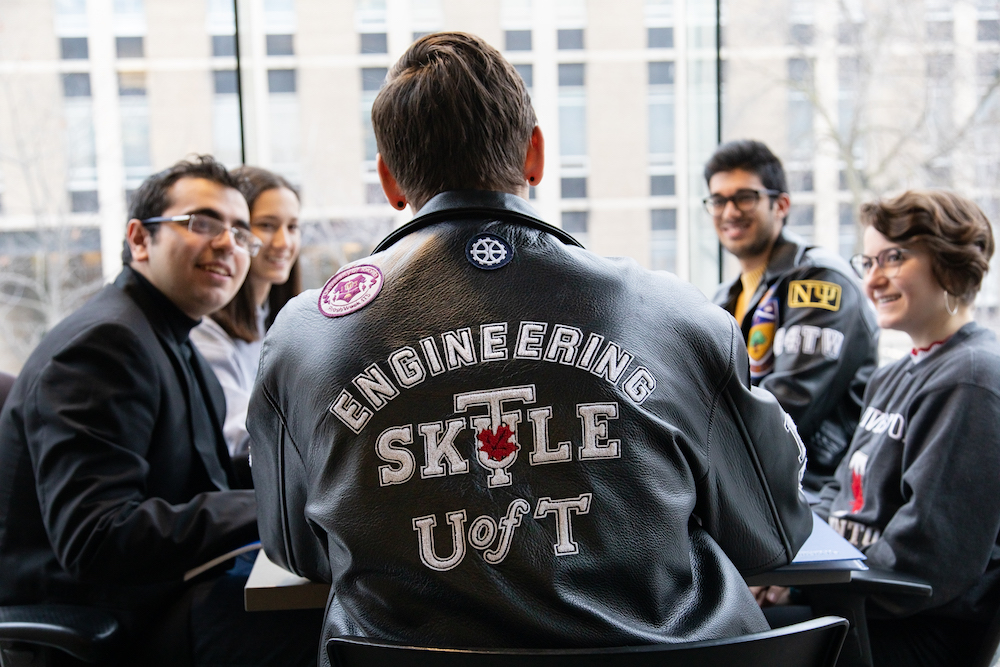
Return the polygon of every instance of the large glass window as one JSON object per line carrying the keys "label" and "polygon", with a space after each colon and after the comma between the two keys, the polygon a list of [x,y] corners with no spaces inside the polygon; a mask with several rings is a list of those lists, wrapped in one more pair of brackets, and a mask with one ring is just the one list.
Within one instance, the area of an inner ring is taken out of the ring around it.
{"label": "large glass window", "polygon": [[[872,0],[790,0],[788,15],[774,15],[764,1],[722,0],[725,70],[723,139],[754,138],[767,142],[784,161],[789,174],[792,205],[788,228],[846,257],[859,249],[858,208],[862,203],[909,188],[946,187],[977,200],[992,220],[999,213],[1000,187],[996,166],[1000,161],[1000,103],[998,99],[1000,46],[998,4],[993,0],[965,4],[944,0]],[[978,298],[977,318],[995,326],[1000,297],[993,269]],[[732,277],[738,268],[728,262],[725,276]]]}
{"label": "large glass window", "polygon": [[213,153],[230,167],[244,162],[275,170],[301,187],[303,208],[303,276],[307,287],[319,287],[342,264],[366,255],[382,236],[411,217],[412,211],[397,212],[385,199],[374,167],[377,148],[370,121],[371,106],[391,66],[414,39],[433,30],[452,29],[475,32],[502,51],[527,83],[546,141],[548,172],[528,197],[544,219],[567,229],[597,254],[630,256],[644,266],[674,271],[711,293],[718,278],[718,254],[713,232],[702,228],[700,168],[717,139],[715,0],[646,0],[626,5],[575,0],[501,0],[495,3],[458,3],[439,0],[259,0],[239,5],[238,24],[233,0],[199,0],[180,13],[174,3],[137,0],[40,0],[37,11],[6,14],[0,49],[0,243],[0,307],[6,328],[0,338],[0,369],[17,371],[27,352],[48,328],[118,271],[129,196],[148,175],[194,153]]}

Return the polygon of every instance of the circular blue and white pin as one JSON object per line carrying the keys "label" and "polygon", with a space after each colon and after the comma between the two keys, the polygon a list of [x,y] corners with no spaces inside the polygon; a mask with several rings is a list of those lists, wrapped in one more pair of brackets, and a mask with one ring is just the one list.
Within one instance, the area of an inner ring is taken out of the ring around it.
{"label": "circular blue and white pin", "polygon": [[384,281],[381,271],[375,266],[363,264],[347,267],[329,279],[321,291],[318,303],[320,312],[327,317],[339,317],[356,311],[364,307],[376,297],[382,288]]}
{"label": "circular blue and white pin", "polygon": [[513,258],[514,253],[513,248],[507,240],[497,235],[489,233],[481,233],[471,237],[466,246],[466,255],[469,262],[477,268],[488,270],[498,269],[509,263]]}

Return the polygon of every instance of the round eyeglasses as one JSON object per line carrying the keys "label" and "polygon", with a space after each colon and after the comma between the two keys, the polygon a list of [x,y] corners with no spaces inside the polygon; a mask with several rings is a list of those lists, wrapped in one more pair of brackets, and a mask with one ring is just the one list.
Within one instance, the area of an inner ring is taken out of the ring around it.
{"label": "round eyeglasses", "polygon": [[187,214],[178,216],[154,217],[139,221],[145,225],[161,224],[167,222],[187,223],[187,227],[191,232],[214,239],[224,232],[228,232],[231,236],[236,247],[241,250],[247,252],[250,257],[255,257],[262,246],[262,241],[248,229],[242,227],[232,226],[216,218],[201,214]]}
{"label": "round eyeglasses", "polygon": [[901,266],[912,253],[908,250],[898,247],[884,249],[875,256],[868,256],[860,253],[853,256],[850,261],[852,267],[860,278],[865,279],[875,266],[878,266],[886,278],[894,278],[899,272]]}
{"label": "round eyeglasses", "polygon": [[714,217],[722,216],[728,202],[732,201],[735,207],[742,212],[748,212],[755,208],[763,195],[774,198],[782,193],[780,191],[769,189],[762,190],[748,189],[741,189],[730,197],[714,194],[704,199],[703,203],[707,212]]}

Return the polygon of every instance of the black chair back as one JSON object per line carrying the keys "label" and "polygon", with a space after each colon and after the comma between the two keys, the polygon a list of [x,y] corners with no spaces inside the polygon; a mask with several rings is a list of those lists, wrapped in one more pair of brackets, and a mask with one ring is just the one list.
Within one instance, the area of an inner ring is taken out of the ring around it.
{"label": "black chair back", "polygon": [[101,609],[71,605],[49,604],[0,607],[0,667],[46,667],[53,664],[67,665],[66,653],[82,663],[105,664],[114,653],[119,632],[119,622],[109,613]]}
{"label": "black chair back", "polygon": [[1000,609],[999,607],[990,624],[984,637],[983,642],[978,651],[975,660],[971,663],[970,667],[991,667],[999,663],[1000,653],[1000,615]]}
{"label": "black chair back", "polygon": [[777,666],[786,667],[834,667],[848,627],[847,620],[835,617],[824,617],[762,633],[721,640],[608,648],[578,649],[443,649],[384,644],[357,637],[339,637],[328,640],[327,649],[333,667],[655,667],[729,667],[736,664],[745,667]]}

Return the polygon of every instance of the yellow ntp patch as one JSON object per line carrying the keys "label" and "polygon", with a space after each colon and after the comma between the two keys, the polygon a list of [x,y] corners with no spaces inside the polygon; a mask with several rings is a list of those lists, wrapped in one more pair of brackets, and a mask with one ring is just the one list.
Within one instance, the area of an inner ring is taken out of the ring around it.
{"label": "yellow ntp patch", "polygon": [[820,308],[832,311],[838,311],[841,303],[841,286],[832,282],[809,280],[802,280],[789,282],[787,306],[791,308]]}

